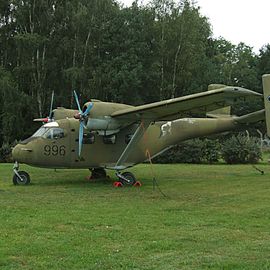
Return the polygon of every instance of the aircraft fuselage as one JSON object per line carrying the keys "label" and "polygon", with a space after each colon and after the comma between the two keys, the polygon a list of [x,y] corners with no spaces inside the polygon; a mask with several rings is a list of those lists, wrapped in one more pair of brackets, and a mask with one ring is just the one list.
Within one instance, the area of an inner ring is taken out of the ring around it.
{"label": "aircraft fuselage", "polygon": [[[52,168],[96,168],[100,167],[107,168],[113,168],[135,131],[138,125],[136,124],[123,128],[116,134],[102,136],[95,132],[91,132],[85,128],[82,152],[80,158],[78,155],[78,135],[79,123],[76,119],[69,118],[56,121],[42,126],[39,133],[34,135],[16,146],[13,150],[13,158],[20,163],[25,163],[34,166]],[[124,164],[125,168],[143,162],[149,158],[149,154],[153,157],[181,141],[197,137],[201,137],[234,129],[237,125],[233,118],[223,118],[219,119],[203,118],[183,118],[178,120],[165,122],[158,122],[151,124],[142,137],[131,152],[128,158]]]}

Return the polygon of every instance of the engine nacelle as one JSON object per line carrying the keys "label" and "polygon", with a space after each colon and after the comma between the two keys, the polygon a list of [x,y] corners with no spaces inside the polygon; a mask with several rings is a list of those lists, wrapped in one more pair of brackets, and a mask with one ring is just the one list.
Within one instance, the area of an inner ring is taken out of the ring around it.
{"label": "engine nacelle", "polygon": [[112,118],[109,117],[104,119],[90,118],[88,119],[86,124],[86,128],[92,131],[98,131],[117,130],[121,127],[120,123],[116,120]]}

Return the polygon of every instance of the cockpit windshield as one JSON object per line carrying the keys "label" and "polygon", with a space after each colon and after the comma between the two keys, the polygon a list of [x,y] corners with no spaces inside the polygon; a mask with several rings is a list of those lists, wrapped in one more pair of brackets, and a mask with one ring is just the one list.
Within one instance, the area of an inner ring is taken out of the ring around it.
{"label": "cockpit windshield", "polygon": [[49,128],[47,128],[42,126],[42,127],[37,130],[32,136],[33,137],[43,137],[43,135],[47,132]]}
{"label": "cockpit windshield", "polygon": [[54,127],[45,127],[43,126],[35,132],[32,136],[33,137],[41,137],[47,139],[59,139],[64,137],[64,130],[62,128]]}

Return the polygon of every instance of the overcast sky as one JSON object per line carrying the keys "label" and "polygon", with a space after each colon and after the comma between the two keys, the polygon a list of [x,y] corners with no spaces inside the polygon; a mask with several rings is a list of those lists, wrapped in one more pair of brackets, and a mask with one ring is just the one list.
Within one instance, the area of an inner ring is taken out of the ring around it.
{"label": "overcast sky", "polygon": [[[262,46],[270,42],[270,0],[218,0],[197,0],[198,5],[201,7],[201,13],[209,18],[209,20],[213,28],[214,37],[218,37],[221,36],[235,44],[237,44],[242,41],[246,44],[254,48],[256,54]],[[120,0],[126,5],[130,5],[134,0]],[[142,0],[138,2],[146,3],[150,0]]]}

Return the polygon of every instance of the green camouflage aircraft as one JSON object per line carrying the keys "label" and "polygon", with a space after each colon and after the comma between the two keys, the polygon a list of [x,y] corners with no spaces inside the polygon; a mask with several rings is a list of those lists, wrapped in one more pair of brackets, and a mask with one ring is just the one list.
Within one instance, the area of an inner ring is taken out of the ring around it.
{"label": "green camouflage aircraft", "polygon": [[[136,180],[134,175],[129,172],[121,172],[126,169],[156,156],[183,140],[220,133],[241,128],[270,117],[270,75],[263,75],[265,109],[241,116],[231,116],[228,107],[241,100],[263,96],[256,92],[242,88],[220,85],[210,85],[208,91],[177,98],[134,107],[129,105],[92,100],[86,103],[81,110],[76,92],[75,97],[79,110],[72,110],[63,108],[51,109],[49,118],[36,120],[47,122],[30,137],[16,145],[12,152],[14,162],[14,171],[13,184],[30,184],[30,178],[27,172],[19,171],[19,162],[34,166],[50,168],[86,168],[91,170],[94,178],[106,176],[106,169],[115,170],[120,182],[127,185],[133,185]],[[203,113],[204,117],[191,117]],[[270,134],[270,124],[267,132]]]}

